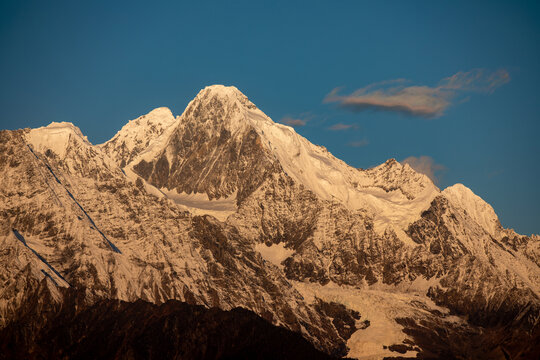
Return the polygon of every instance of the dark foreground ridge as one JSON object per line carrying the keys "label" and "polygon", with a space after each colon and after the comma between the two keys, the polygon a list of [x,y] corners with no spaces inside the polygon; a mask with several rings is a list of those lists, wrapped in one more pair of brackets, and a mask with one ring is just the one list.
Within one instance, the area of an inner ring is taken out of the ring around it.
{"label": "dark foreground ridge", "polygon": [[84,305],[84,292],[67,289],[66,301],[60,306],[41,302],[43,293],[28,299],[19,318],[0,331],[0,359],[303,359],[333,359],[317,350],[300,335],[284,328],[274,326],[251,311],[241,308],[236,308],[229,311],[189,304],[174,300],[158,305],[141,300],[132,303],[108,299],[101,300],[90,306]]}

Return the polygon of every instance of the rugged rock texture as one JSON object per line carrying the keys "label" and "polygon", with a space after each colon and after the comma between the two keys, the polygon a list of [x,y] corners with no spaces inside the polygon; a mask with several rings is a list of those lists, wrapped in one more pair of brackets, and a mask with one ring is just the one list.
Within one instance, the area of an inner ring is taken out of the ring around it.
{"label": "rugged rock texture", "polygon": [[536,359],[540,357],[540,349],[538,345],[540,338],[540,332],[531,333],[520,331],[509,325],[503,325],[484,328],[466,327],[454,324],[444,323],[434,319],[419,321],[409,318],[396,318],[397,322],[402,325],[406,334],[410,335],[413,340],[401,345],[401,349],[408,349],[413,346],[419,347],[423,350],[419,354],[418,359],[498,359],[502,360],[511,359]]}
{"label": "rugged rock texture", "polygon": [[37,306],[46,294],[37,294],[26,300],[17,319],[0,331],[0,359],[196,359],[333,359],[326,354],[317,350],[299,334],[272,325],[248,310],[237,308],[227,311],[171,300],[159,305],[139,300],[132,302],[104,299],[90,306],[84,303],[84,293],[65,291],[63,306],[53,305]]}
{"label": "rugged rock texture", "polygon": [[[456,208],[443,196],[434,199],[430,208],[422,214],[422,218],[409,226],[409,232],[413,240],[425,246],[435,257],[433,262],[441,275],[440,285],[430,288],[428,293],[436,302],[445,306],[460,314],[467,314],[472,323],[484,326],[506,325],[511,323],[528,331],[537,330],[540,313],[540,305],[538,295],[534,289],[538,288],[538,268],[533,265],[522,252],[514,251],[489,235],[486,231],[471,221],[464,210]],[[522,239],[526,243],[533,242],[533,239]]]}
{"label": "rugged rock texture", "polygon": [[[159,188],[173,189],[180,193],[206,193],[210,199],[232,196],[236,194],[239,203],[252,193],[268,175],[279,170],[279,166],[273,161],[263,147],[261,140],[255,129],[244,120],[244,109],[251,110],[256,108],[244,95],[237,91],[227,91],[220,96],[215,96],[210,88],[202,91],[188,106],[183,115],[181,121],[168,139],[167,144],[152,156],[150,161],[144,159],[134,161],[133,169],[139,176]],[[227,118],[231,121],[222,121]]]}
{"label": "rugged rock texture", "polygon": [[[25,301],[39,290],[42,303],[63,304],[65,288],[76,289],[90,306],[107,298],[133,302],[141,299],[159,305],[172,299],[227,310],[241,306],[276,324],[301,334],[317,348],[336,356],[477,358],[487,354],[513,358],[536,353],[540,313],[540,237],[526,237],[502,228],[492,208],[461,184],[440,191],[425,176],[392,159],[370,170],[354,169],[295,133],[293,129],[273,122],[236,89],[219,86],[203,89],[176,120],[163,108],[130,122],[110,141],[97,147],[90,144],[73,124],[61,123],[38,129],[0,132],[0,316],[2,326],[14,321]],[[225,198],[234,199],[235,206],[226,213],[215,205]],[[223,213],[222,222],[211,216],[193,216],[188,210],[211,214]]]}

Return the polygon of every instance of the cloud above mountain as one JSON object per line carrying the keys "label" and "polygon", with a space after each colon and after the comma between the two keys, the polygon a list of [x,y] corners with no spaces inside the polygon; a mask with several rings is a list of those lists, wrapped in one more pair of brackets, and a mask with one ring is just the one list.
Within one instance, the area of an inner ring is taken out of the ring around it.
{"label": "cloud above mountain", "polygon": [[449,77],[440,80],[437,86],[415,85],[405,86],[410,82],[403,79],[392,80],[371,84],[359,89],[348,95],[340,95],[340,88],[333,89],[324,99],[324,103],[336,103],[343,108],[355,112],[373,110],[394,112],[431,119],[440,117],[455,99],[467,93],[484,93],[489,94],[510,81],[510,75],[506,70],[502,69],[490,73],[484,69],[474,69],[466,72],[459,72]]}
{"label": "cloud above mountain", "polygon": [[348,124],[338,123],[329,127],[328,129],[334,131],[340,131],[352,129],[357,129],[358,127],[358,125],[354,124]]}
{"label": "cloud above mountain", "polygon": [[416,171],[422,173],[430,178],[435,184],[439,184],[441,174],[446,168],[445,166],[440,164],[436,163],[432,157],[428,156],[422,156],[418,157],[410,156],[400,162],[404,164],[407,164]]}
{"label": "cloud above mountain", "polygon": [[364,147],[368,145],[369,145],[369,139],[368,141],[365,137],[364,139],[356,141],[349,142],[348,145],[352,147]]}
{"label": "cloud above mountain", "polygon": [[305,126],[307,122],[307,120],[299,119],[286,116],[281,119],[281,123],[291,126],[295,127],[300,126]]}

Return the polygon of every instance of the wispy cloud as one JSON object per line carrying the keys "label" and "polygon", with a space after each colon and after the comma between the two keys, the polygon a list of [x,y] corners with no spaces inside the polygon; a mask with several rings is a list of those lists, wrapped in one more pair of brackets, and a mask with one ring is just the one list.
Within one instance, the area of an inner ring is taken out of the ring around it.
{"label": "wispy cloud", "polygon": [[439,87],[447,89],[484,93],[491,93],[499,87],[507,83],[511,80],[508,71],[501,69],[491,73],[487,73],[485,69],[475,69],[468,72],[459,72],[450,77],[441,80]]}
{"label": "wispy cloud", "polygon": [[432,157],[428,156],[423,156],[417,157],[411,156],[401,161],[403,164],[407,164],[416,171],[424,174],[430,178],[436,185],[440,182],[441,173],[445,171],[446,167],[443,165],[436,163]]}
{"label": "wispy cloud", "polygon": [[348,143],[349,146],[354,147],[363,147],[368,145],[369,143],[369,141],[368,140],[364,138],[364,139],[357,141],[353,141]]}
{"label": "wispy cloud", "polygon": [[403,79],[392,80],[371,84],[348,95],[340,95],[340,88],[333,89],[324,99],[325,103],[338,103],[340,107],[357,112],[367,110],[374,110],[389,111],[427,118],[436,118],[442,116],[453,100],[460,95],[468,92],[485,93],[491,93],[501,86],[510,81],[510,75],[506,70],[502,69],[490,73],[483,69],[474,69],[467,72],[459,72],[449,77],[443,79],[434,87],[420,85],[404,86],[408,82]]}
{"label": "wispy cloud", "polygon": [[305,120],[286,116],[281,119],[281,123],[295,127],[296,126],[302,126],[306,125],[307,121],[308,120]]}
{"label": "wispy cloud", "polygon": [[358,127],[358,125],[354,124],[348,124],[338,123],[329,127],[329,130],[336,131],[340,131],[352,129],[357,129]]}

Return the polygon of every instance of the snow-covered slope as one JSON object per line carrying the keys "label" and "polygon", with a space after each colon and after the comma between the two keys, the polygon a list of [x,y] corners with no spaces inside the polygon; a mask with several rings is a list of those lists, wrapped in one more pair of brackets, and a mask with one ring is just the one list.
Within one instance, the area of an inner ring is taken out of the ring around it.
{"label": "snow-covered slope", "polygon": [[332,155],[326,148],[314,145],[300,135],[291,127],[275,123],[258,109],[247,108],[245,115],[246,119],[256,130],[269,153],[273,154],[288,175],[297,183],[303,185],[325,200],[337,200],[352,210],[365,209],[374,214],[377,230],[382,233],[388,225],[395,225],[403,229],[423,211],[440,190],[424,175],[416,172],[407,165],[401,165],[394,159],[367,171],[354,168]]}
{"label": "snow-covered slope", "polygon": [[152,141],[163,134],[176,120],[171,111],[165,107],[161,107],[153,110],[149,113],[128,122],[115,136],[105,143],[100,145],[106,153],[111,154],[113,159],[120,167],[124,167],[128,163],[141,152],[149,147]]}
{"label": "snow-covered slope", "polygon": [[485,230],[493,237],[498,237],[502,229],[502,227],[495,212],[492,207],[481,198],[475,194],[468,188],[462,184],[458,183],[445,189],[442,193],[447,198],[456,206],[460,207],[466,211],[468,215],[472,218]]}
{"label": "snow-covered slope", "polygon": [[91,145],[86,136],[84,136],[78,127],[68,122],[53,122],[47,126],[31,130],[26,136],[28,142],[36,150],[44,153],[48,150],[52,151],[61,158],[65,158],[69,147],[75,142],[87,146],[91,146]]}
{"label": "snow-covered slope", "polygon": [[121,172],[113,160],[99,149],[88,141],[87,137],[83,135],[79,128],[72,124],[67,122],[57,123],[53,122],[47,126],[35,129],[31,129],[25,136],[28,148],[34,155],[37,159],[36,153],[43,153],[47,159],[54,159],[60,162],[63,169],[69,173],[92,177],[96,179],[106,175],[107,172]]}

